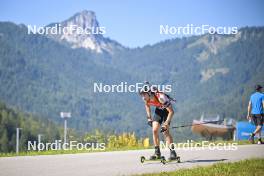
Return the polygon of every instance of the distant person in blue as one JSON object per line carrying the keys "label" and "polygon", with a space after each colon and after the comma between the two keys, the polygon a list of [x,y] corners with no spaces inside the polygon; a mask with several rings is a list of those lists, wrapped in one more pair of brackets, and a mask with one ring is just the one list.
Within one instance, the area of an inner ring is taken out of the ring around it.
{"label": "distant person in blue", "polygon": [[258,133],[258,144],[263,144],[262,140],[261,139],[261,132],[263,124],[264,114],[264,94],[260,91],[262,91],[262,86],[258,85],[256,85],[255,88],[256,92],[251,95],[250,100],[248,106],[248,110],[247,119],[253,121],[256,127],[255,131],[252,134],[251,132],[250,139],[251,143],[254,144],[254,138]]}

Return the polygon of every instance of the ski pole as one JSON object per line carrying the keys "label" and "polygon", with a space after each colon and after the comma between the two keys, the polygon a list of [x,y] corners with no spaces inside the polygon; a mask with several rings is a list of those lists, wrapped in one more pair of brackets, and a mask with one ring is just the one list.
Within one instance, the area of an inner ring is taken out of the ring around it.
{"label": "ski pole", "polygon": [[[199,125],[211,123],[221,122],[224,120],[219,120],[217,121],[210,121],[197,124],[191,124],[185,125],[175,126],[169,127],[172,129],[180,128],[185,127],[187,127]],[[162,126],[160,131],[161,133],[167,130],[168,129],[166,129],[163,127]]]}

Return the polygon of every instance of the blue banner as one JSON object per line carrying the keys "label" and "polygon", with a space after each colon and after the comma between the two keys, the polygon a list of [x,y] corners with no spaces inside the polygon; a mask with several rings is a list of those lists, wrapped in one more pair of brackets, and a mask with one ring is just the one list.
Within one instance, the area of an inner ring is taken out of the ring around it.
{"label": "blue banner", "polygon": [[[236,125],[236,140],[245,140],[249,139],[250,134],[255,131],[256,126],[253,124],[249,122],[243,121],[241,122],[237,122]],[[263,127],[262,130],[262,136],[263,138],[264,131]]]}

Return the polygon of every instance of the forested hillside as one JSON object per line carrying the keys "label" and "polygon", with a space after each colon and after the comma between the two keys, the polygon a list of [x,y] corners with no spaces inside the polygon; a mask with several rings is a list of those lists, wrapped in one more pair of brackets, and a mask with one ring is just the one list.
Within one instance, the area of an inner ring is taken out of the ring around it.
{"label": "forested hillside", "polygon": [[21,128],[20,133],[20,150],[24,151],[27,149],[27,145],[28,141],[38,141],[38,134],[42,134],[42,142],[53,141],[61,138],[62,130],[52,122],[47,119],[42,119],[36,116],[19,111],[12,108],[8,108],[4,103],[0,103],[0,152],[14,152],[16,145],[16,128]]}
{"label": "forested hillside", "polygon": [[[172,84],[171,96],[177,99],[173,124],[189,123],[195,118],[199,118],[202,113],[219,114],[223,117],[230,117],[238,120],[245,117],[248,98],[256,83],[264,84],[264,27],[248,27],[240,29],[237,35],[221,35],[217,34],[187,37],[163,41],[154,45],[150,45],[140,48],[125,48],[110,54],[106,52],[97,53],[84,49],[73,49],[42,35],[28,35],[26,27],[7,22],[0,22],[0,98],[9,105],[15,106],[24,111],[32,112],[51,119],[57,123],[60,119],[58,114],[62,111],[71,111],[73,116],[69,121],[70,126],[83,133],[97,128],[109,132],[131,132],[135,131],[137,135],[145,136],[151,132],[147,127],[143,103],[137,93],[93,93],[93,83],[116,84],[123,82],[130,84],[147,80],[154,84]],[[191,135],[190,128],[177,130],[175,138],[184,139]]]}

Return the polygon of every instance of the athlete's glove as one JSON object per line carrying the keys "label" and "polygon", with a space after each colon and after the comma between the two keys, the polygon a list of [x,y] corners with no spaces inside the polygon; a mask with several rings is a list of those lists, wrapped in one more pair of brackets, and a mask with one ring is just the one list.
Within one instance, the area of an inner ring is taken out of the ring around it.
{"label": "athlete's glove", "polygon": [[167,131],[167,130],[169,127],[168,123],[165,122],[161,128],[160,133],[162,133],[166,131]]}
{"label": "athlete's glove", "polygon": [[166,131],[167,130],[166,127],[161,127],[160,133],[162,133]]}
{"label": "athlete's glove", "polygon": [[152,126],[152,122],[154,122],[150,119],[149,118],[147,123],[151,128]]}

